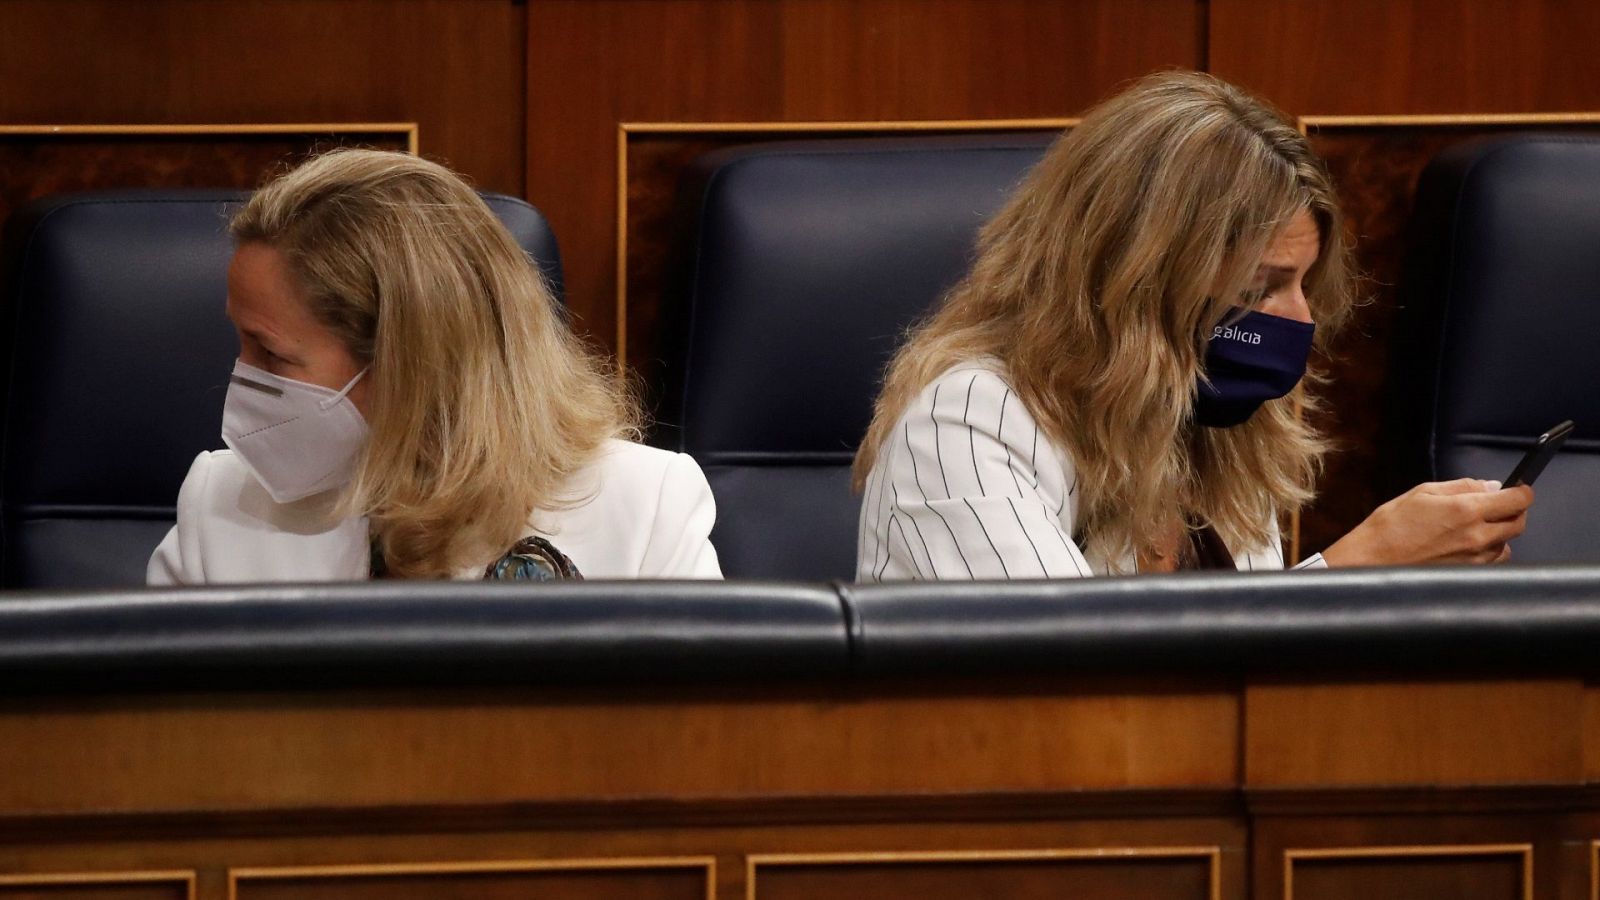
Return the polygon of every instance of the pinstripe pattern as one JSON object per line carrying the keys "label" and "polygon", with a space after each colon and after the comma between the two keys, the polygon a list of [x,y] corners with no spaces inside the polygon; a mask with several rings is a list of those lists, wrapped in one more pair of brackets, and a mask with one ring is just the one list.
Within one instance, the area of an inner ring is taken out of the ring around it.
{"label": "pinstripe pattern", "polygon": [[[860,516],[857,576],[859,580],[1056,578],[1133,573],[1132,558],[1108,559],[1090,549],[1087,555],[1074,539],[1078,476],[1068,456],[1039,433],[1039,428],[991,360],[955,366],[926,387],[905,414],[866,482]],[[1235,556],[1240,570],[1283,569],[1284,563],[1275,525],[1268,546]],[[1296,568],[1321,566],[1321,557],[1313,557]]]}

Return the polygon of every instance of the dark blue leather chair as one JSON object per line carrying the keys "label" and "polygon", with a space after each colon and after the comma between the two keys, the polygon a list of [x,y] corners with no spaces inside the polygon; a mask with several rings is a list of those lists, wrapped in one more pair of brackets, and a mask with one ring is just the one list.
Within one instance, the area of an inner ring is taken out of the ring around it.
{"label": "dark blue leather chair", "polygon": [[849,489],[849,464],[867,426],[885,365],[910,324],[922,316],[967,269],[976,232],[1041,155],[1055,135],[1029,134],[954,138],[858,139],[769,144],[722,150],[699,160],[683,188],[687,245],[666,320],[683,324],[664,352],[670,373],[659,409],[657,443],[693,455],[705,470],[718,502],[718,523],[711,537],[729,577],[853,578],[858,501]]}
{"label": "dark blue leather chair", "polygon": [[1575,420],[1576,432],[1536,484],[1537,500],[1525,535],[1513,544],[1514,562],[1600,562],[1600,365],[1600,139],[1573,136],[1519,135],[1451,147],[1432,161],[1419,183],[1391,383],[1397,399],[1396,429],[1410,453],[1396,453],[1400,468],[1423,479],[1477,478],[1504,479],[1534,437],[1565,418]]}
{"label": "dark blue leather chair", "polygon": [[[9,587],[74,587],[142,584],[147,557],[173,522],[177,490],[195,454],[220,446],[220,416],[227,378],[239,347],[224,312],[225,274],[233,246],[226,230],[228,211],[246,196],[232,191],[157,190],[90,193],[45,198],[14,213],[6,228],[8,379],[0,448],[0,584]],[[560,290],[560,263],[555,239],[541,213],[520,199],[487,194],[490,205]]]}

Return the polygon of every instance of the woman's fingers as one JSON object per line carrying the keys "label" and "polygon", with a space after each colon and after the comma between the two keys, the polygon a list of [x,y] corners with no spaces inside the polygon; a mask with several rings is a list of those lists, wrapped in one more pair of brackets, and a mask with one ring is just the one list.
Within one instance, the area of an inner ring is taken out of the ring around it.
{"label": "woman's fingers", "polygon": [[1473,500],[1479,505],[1480,513],[1484,521],[1497,521],[1511,518],[1526,512],[1533,505],[1534,493],[1531,487],[1524,485],[1483,494]]}
{"label": "woman's fingers", "polygon": [[1481,564],[1496,564],[1506,562],[1510,557],[1510,546],[1503,544],[1488,548],[1478,553],[1473,555],[1472,561]]}
{"label": "woman's fingers", "polygon": [[1487,483],[1479,479],[1467,478],[1460,478],[1449,481],[1425,483],[1419,485],[1413,490],[1420,493],[1443,496],[1462,494],[1475,494],[1484,493],[1492,489],[1487,487]]}

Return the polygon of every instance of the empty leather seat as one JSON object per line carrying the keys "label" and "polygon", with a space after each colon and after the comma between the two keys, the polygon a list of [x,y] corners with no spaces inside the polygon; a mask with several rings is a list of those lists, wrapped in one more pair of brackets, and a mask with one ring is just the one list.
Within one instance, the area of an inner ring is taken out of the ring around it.
{"label": "empty leather seat", "polygon": [[[3,553],[0,580],[9,587],[74,587],[142,584],[147,558],[174,520],[174,503],[184,475],[197,452],[220,447],[221,408],[238,343],[224,312],[226,270],[233,247],[226,230],[229,211],[247,196],[235,191],[143,190],[55,196],[34,203],[14,213],[6,229],[9,312],[9,383],[3,423],[0,501]],[[488,194],[485,198],[559,290],[561,265],[554,237],[538,210],[516,198]]]}
{"label": "empty leather seat", "polygon": [[851,459],[868,423],[885,365],[910,324],[922,316],[967,269],[977,230],[1043,153],[1053,133],[952,138],[856,139],[769,144],[721,150],[700,159],[684,188],[689,247],[668,309],[684,327],[665,352],[671,374],[660,410],[657,443],[693,455],[705,470],[718,502],[718,523],[711,537],[729,577],[853,578],[858,501],[849,488]]}
{"label": "empty leather seat", "polygon": [[1513,544],[1514,562],[1600,561],[1600,542],[1594,529],[1600,491],[1600,351],[1600,139],[1567,136],[1519,135],[1451,147],[1432,161],[1419,183],[1410,251],[1401,297],[1403,308],[1390,384],[1397,402],[1395,429],[1404,444],[1394,453],[1397,469],[1417,479],[1506,478],[1533,438],[1565,418],[1576,422],[1574,435],[1540,478],[1526,534]]}

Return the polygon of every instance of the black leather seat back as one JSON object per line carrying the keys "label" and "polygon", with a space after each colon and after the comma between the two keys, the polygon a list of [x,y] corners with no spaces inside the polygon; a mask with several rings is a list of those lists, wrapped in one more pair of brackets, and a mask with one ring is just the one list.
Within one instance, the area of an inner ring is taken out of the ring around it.
{"label": "black leather seat back", "polygon": [[854,574],[858,501],[849,490],[849,464],[867,426],[885,365],[907,330],[966,270],[977,230],[1042,154],[1053,133],[962,138],[860,139],[771,144],[720,151],[701,160],[686,190],[693,208],[692,241],[677,303],[687,330],[669,359],[677,373],[659,414],[667,429],[663,443],[694,455],[706,471],[718,501],[718,524],[713,536],[725,573],[732,577],[849,578]]}
{"label": "black leather seat back", "polygon": [[1423,475],[1440,480],[1463,476],[1504,480],[1534,437],[1565,418],[1577,422],[1574,436],[1536,484],[1537,500],[1525,535],[1514,544],[1514,559],[1525,562],[1600,561],[1600,382],[1600,139],[1557,136],[1521,135],[1451,148],[1432,161],[1419,184],[1413,242],[1403,299],[1409,306],[1399,351],[1412,359],[1408,374],[1395,388],[1421,399],[1409,408],[1422,428]]}
{"label": "black leather seat back", "polygon": [[[238,192],[162,190],[60,195],[20,209],[6,226],[10,285],[9,374],[3,428],[3,469],[0,473],[0,525],[3,529],[3,579],[5,586],[74,587],[142,584],[148,556],[173,522],[177,490],[196,453],[218,447],[222,402],[238,344],[225,312],[226,271],[233,247],[226,229],[229,214],[246,196]],[[489,197],[490,205],[559,286],[559,262],[553,236],[537,210],[514,198]]]}

